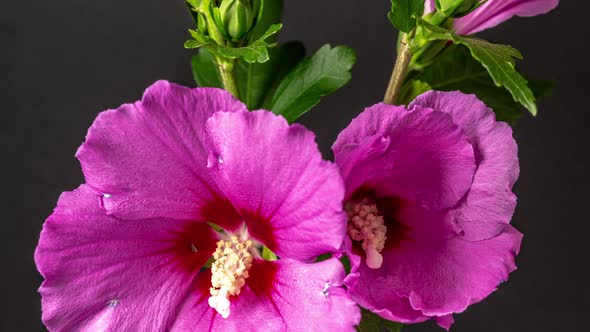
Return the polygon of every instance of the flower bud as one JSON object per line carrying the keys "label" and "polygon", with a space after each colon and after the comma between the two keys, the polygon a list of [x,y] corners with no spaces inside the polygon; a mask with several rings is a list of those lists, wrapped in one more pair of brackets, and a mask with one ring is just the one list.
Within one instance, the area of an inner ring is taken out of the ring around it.
{"label": "flower bud", "polygon": [[199,13],[197,15],[197,30],[203,34],[207,34],[207,23],[206,18],[203,14]]}
{"label": "flower bud", "polygon": [[220,9],[221,19],[227,33],[235,42],[241,39],[249,32],[253,25],[255,14],[249,0],[223,0],[219,8]]}

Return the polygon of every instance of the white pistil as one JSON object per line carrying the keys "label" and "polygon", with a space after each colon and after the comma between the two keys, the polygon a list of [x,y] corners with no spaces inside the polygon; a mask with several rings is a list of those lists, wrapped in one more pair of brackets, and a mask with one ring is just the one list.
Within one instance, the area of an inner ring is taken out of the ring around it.
{"label": "white pistil", "polygon": [[248,271],[252,264],[253,258],[251,251],[253,243],[250,239],[242,242],[235,236],[231,236],[228,241],[220,240],[217,244],[217,248],[213,255],[214,261],[211,267],[212,276],[211,278],[212,286],[210,290],[211,297],[209,297],[208,302],[209,306],[213,308],[224,318],[228,318],[230,314],[230,304],[229,297],[235,295],[239,295],[242,287],[245,285],[245,279],[249,276]]}
{"label": "white pistil", "polygon": [[383,250],[385,244],[387,227],[384,224],[384,220],[383,216],[379,215],[376,204],[349,203],[346,207],[349,221],[348,224],[348,233],[353,240],[358,241],[362,241],[362,247],[366,254],[366,263],[369,268],[376,269],[381,268],[383,261],[383,257],[380,252]]}

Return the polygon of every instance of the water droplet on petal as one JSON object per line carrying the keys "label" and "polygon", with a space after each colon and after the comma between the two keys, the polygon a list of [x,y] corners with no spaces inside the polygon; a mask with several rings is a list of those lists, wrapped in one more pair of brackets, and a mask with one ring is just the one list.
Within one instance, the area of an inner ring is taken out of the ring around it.
{"label": "water droplet on petal", "polygon": [[105,199],[111,198],[111,194],[105,193],[102,194],[103,198],[107,198]]}
{"label": "water droplet on petal", "polygon": [[198,253],[198,250],[194,244],[195,243],[191,243],[191,248],[192,252],[196,253],[197,251]]}
{"label": "water droplet on petal", "polygon": [[321,292],[323,297],[326,297],[326,299],[329,295],[329,289],[331,288],[331,284],[329,283],[325,283],[324,287]]}
{"label": "water droplet on petal", "polygon": [[209,155],[207,161],[207,167],[210,168],[222,165],[224,162],[223,158],[219,155],[215,153],[213,153]]}
{"label": "water droplet on petal", "polygon": [[107,307],[112,308],[116,307],[119,303],[119,300],[115,299],[113,299],[107,302]]}

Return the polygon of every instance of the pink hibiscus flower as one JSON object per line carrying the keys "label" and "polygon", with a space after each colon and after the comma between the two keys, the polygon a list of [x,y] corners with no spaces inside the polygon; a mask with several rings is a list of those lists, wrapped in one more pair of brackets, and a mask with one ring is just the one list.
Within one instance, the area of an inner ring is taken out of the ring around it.
{"label": "pink hibiscus flower", "polygon": [[[454,27],[457,33],[465,35],[473,34],[478,32],[498,25],[515,16],[529,17],[544,14],[554,9],[558,4],[560,0],[486,0],[488,1],[474,11],[463,17],[459,18],[454,21]],[[435,7],[434,0],[427,0],[425,4],[426,6],[425,12],[428,13],[433,11]]]}
{"label": "pink hibiscus flower", "polygon": [[[46,220],[35,256],[37,265],[45,280],[41,287],[43,320],[50,331],[233,331],[237,330],[298,331],[352,330],[360,318],[359,309],[341,286],[346,273],[337,259],[311,263],[316,256],[339,249],[345,235],[346,217],[342,210],[343,184],[335,165],[322,160],[311,132],[299,125],[289,125],[284,119],[266,111],[248,112],[244,105],[222,90],[205,88],[191,89],[160,81],[149,88],[141,101],[101,113],[89,130],[86,141],[77,152],[87,183],[76,190],[62,195],[53,214]],[[270,262],[261,259],[262,244],[281,258]]]}
{"label": "pink hibiscus flower", "polygon": [[341,133],[332,148],[346,184],[346,208],[349,218],[347,251],[351,258],[352,272],[345,282],[355,302],[385,318],[405,323],[414,323],[433,318],[442,326],[448,328],[452,322],[452,314],[464,311],[468,306],[485,298],[515,269],[514,258],[519,249],[522,235],[509,224],[517,200],[511,190],[519,174],[517,148],[509,125],[495,120],[493,112],[474,96],[456,92],[431,92],[419,96],[409,107],[378,104],[365,110]]}

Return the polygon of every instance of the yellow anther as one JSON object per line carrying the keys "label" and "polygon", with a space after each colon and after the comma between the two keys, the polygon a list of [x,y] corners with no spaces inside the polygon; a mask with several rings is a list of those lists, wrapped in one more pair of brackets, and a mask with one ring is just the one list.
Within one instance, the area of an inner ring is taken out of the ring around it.
{"label": "yellow anther", "polygon": [[348,233],[353,240],[358,241],[362,241],[362,247],[366,254],[366,263],[369,268],[376,269],[381,268],[384,259],[380,253],[384,248],[386,237],[387,228],[384,224],[384,218],[378,212],[377,206],[374,204],[350,203],[346,207],[349,220],[348,225]]}
{"label": "yellow anther", "polygon": [[222,240],[217,242],[217,248],[213,255],[214,261],[211,267],[212,276],[211,278],[212,286],[210,289],[211,296],[208,301],[210,307],[214,308],[224,319],[230,316],[230,305],[229,296],[238,295],[245,284],[245,279],[249,276],[248,271],[252,265],[253,257],[251,253],[253,243],[250,239],[242,242],[235,236],[231,236],[229,241]]}

